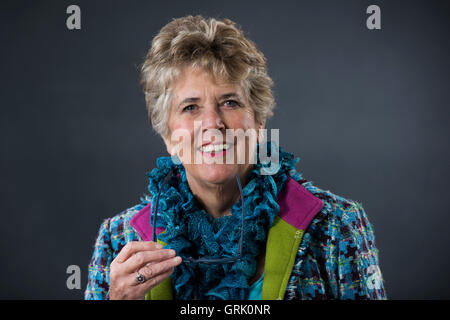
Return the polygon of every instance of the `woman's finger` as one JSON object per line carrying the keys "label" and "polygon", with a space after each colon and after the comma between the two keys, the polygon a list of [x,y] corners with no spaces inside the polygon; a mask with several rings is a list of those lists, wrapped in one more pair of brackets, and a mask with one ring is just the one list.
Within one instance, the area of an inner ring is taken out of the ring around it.
{"label": "woman's finger", "polygon": [[140,251],[147,251],[158,250],[162,248],[163,247],[159,244],[155,242],[151,241],[132,241],[128,243],[121,249],[121,250],[115,259],[116,262],[121,263],[125,262],[128,259],[136,253]]}
{"label": "woman's finger", "polygon": [[174,257],[176,253],[173,249],[160,249],[159,250],[147,251],[140,251],[132,256],[121,265],[126,273],[133,273],[148,264],[154,262],[159,262]]}
{"label": "woman's finger", "polygon": [[165,272],[149,279],[144,283],[134,287],[138,292],[140,296],[143,296],[150,290],[172,274],[175,268],[171,268]]}
{"label": "woman's finger", "polygon": [[[170,259],[167,259],[158,263],[149,264],[140,269],[139,269],[138,273],[144,276],[146,280],[147,281],[158,276],[158,275],[166,273],[167,271],[172,269],[181,263],[182,259],[178,256]],[[134,283],[137,284],[137,282]]]}

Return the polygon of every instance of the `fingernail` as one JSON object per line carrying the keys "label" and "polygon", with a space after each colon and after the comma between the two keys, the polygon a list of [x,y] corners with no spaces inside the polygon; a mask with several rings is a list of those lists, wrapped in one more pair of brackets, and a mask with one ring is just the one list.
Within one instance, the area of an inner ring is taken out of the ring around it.
{"label": "fingernail", "polygon": [[178,263],[181,261],[181,257],[178,256],[174,258],[174,260],[177,264]]}
{"label": "fingernail", "polygon": [[156,248],[161,249],[162,247],[162,245],[158,243],[156,244]]}
{"label": "fingernail", "polygon": [[170,257],[171,256],[174,256],[176,253],[176,251],[171,249],[169,252]]}

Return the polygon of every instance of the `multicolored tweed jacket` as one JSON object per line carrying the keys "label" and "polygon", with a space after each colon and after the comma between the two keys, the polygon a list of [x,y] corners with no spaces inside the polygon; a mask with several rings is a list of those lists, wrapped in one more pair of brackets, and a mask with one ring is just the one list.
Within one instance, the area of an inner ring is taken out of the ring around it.
{"label": "multicolored tweed jacket", "polygon": [[[379,266],[378,251],[375,244],[374,230],[361,204],[355,201],[345,199],[330,192],[322,190],[316,187],[309,181],[303,179],[297,183],[293,179],[291,183],[299,184],[313,196],[320,200],[323,204],[308,224],[298,249],[284,295],[285,300],[305,299],[387,299],[382,276]],[[128,209],[113,217],[105,220],[101,225],[89,268],[88,284],[85,293],[85,299],[108,299],[109,285],[109,267],[112,261],[126,244],[131,241],[143,241],[142,234],[133,225],[132,220],[143,211],[145,205],[141,204]]]}

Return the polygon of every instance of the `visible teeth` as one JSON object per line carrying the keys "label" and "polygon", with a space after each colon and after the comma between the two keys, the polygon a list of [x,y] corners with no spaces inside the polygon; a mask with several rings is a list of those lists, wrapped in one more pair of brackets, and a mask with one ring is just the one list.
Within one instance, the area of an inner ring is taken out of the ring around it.
{"label": "visible teeth", "polygon": [[218,144],[214,145],[210,144],[199,148],[203,152],[218,152],[223,150],[224,149],[226,150],[230,148],[230,145],[228,144]]}

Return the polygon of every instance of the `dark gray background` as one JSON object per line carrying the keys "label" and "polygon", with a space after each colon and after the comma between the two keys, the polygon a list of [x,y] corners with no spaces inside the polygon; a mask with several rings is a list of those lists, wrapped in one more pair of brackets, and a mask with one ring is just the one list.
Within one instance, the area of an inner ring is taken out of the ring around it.
{"label": "dark gray background", "polygon": [[[104,219],[138,203],[140,197],[146,190],[146,172],[154,167],[156,157],[166,154],[162,140],[154,134],[147,120],[143,94],[139,86],[139,67],[153,37],[172,18],[192,14],[232,19],[237,22],[266,55],[270,74],[275,82],[276,114],[267,127],[280,129],[280,145],[301,158],[298,169],[318,186],[342,196],[362,202],[374,227],[387,294],[389,299],[450,299],[449,169],[450,157],[448,138],[449,130],[449,1],[264,1],[2,1],[0,5],[1,87],[1,159],[0,164],[1,228],[0,299],[82,299],[87,277],[87,268],[99,226]],[[66,27],[66,8],[70,3],[81,6],[82,30],[70,32]],[[82,273],[82,290],[67,290],[66,285],[66,267],[72,264],[80,265]],[[366,9],[372,3],[381,7],[382,30],[373,31],[366,29]]]}

